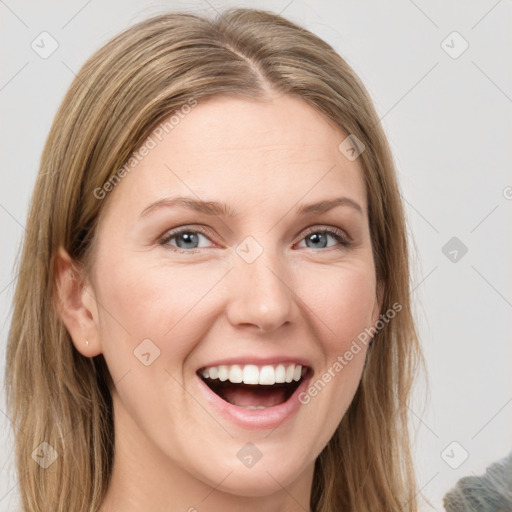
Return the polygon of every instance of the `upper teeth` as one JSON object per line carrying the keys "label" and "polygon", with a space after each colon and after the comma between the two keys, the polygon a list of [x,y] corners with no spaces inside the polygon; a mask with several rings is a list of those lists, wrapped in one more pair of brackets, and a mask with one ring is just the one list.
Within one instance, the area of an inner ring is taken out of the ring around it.
{"label": "upper teeth", "polygon": [[293,381],[299,381],[301,377],[306,370],[302,365],[289,364],[287,365],[279,364],[275,366],[267,365],[261,367],[251,364],[245,365],[224,365],[208,367],[202,370],[201,374],[205,378],[218,379],[222,381],[228,380],[232,383],[259,384],[262,385],[272,385],[276,383],[289,383]]}

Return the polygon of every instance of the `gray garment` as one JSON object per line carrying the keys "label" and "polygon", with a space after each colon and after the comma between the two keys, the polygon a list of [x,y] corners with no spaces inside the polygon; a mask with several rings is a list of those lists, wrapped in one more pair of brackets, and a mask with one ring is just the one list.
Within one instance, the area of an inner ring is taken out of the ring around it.
{"label": "gray garment", "polygon": [[446,512],[512,512],[512,451],[508,456],[494,463],[488,467],[484,475],[478,476],[467,476],[462,478],[456,483],[455,487],[445,494],[443,500],[443,504]]}

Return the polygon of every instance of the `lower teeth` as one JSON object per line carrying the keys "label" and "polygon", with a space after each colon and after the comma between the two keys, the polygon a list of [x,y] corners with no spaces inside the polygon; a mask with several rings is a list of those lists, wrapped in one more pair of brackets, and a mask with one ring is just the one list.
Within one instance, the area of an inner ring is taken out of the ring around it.
{"label": "lower teeth", "polygon": [[262,410],[267,408],[264,406],[242,406],[243,408],[255,410]]}

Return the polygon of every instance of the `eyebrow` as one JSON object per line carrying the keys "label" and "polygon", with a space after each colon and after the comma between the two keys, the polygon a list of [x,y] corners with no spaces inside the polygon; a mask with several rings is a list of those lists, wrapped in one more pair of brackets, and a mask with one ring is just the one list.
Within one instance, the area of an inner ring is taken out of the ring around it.
{"label": "eyebrow", "polygon": [[[146,217],[150,212],[164,208],[170,208],[180,206],[185,208],[212,216],[234,217],[238,214],[229,205],[216,201],[208,201],[198,200],[191,197],[182,197],[163,198],[153,203],[147,207],[141,212],[140,217]],[[363,216],[363,208],[355,201],[347,197],[339,197],[314,203],[303,205],[296,209],[295,213],[301,216],[324,213],[336,207],[347,206],[352,208]]]}

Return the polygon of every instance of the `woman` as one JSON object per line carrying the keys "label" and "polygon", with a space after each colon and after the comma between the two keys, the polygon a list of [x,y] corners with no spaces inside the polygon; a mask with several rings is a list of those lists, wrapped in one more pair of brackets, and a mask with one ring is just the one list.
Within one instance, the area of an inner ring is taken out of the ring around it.
{"label": "woman", "polygon": [[422,360],[410,306],[408,252],[404,215],[390,150],[370,98],[355,73],[333,49],[311,33],[272,13],[234,8],[211,20],[189,14],[163,14],[139,23],[114,38],[87,61],[74,80],[56,116],[45,146],[29,214],[7,351],[6,380],[8,403],[15,424],[16,460],[24,511],[207,510],[416,511],[417,499],[407,428],[407,408],[414,370]]}

